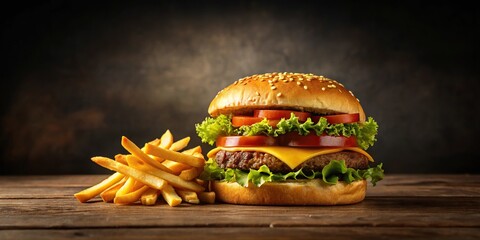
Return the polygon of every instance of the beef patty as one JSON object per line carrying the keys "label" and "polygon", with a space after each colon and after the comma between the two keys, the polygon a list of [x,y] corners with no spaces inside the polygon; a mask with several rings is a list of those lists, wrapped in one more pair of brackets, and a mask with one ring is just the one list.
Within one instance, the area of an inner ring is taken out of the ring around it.
{"label": "beef patty", "polygon": [[362,154],[351,151],[344,151],[316,156],[302,163],[293,170],[283,162],[274,156],[267,153],[259,152],[241,151],[231,152],[222,150],[217,153],[215,159],[219,167],[224,168],[235,168],[245,170],[254,169],[258,169],[263,165],[267,165],[269,169],[273,172],[287,173],[293,171],[299,170],[299,169],[320,171],[325,166],[332,160],[344,160],[347,167],[357,169],[364,169],[368,168],[368,158]]}

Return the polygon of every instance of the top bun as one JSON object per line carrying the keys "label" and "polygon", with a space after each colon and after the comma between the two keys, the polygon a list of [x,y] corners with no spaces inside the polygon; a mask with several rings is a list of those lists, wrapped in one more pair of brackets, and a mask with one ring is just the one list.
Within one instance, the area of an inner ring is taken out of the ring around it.
{"label": "top bun", "polygon": [[339,82],[322,76],[317,76],[312,74],[292,73],[267,73],[247,77],[240,79],[219,92],[210,104],[208,111],[210,115],[214,117],[223,114],[232,114],[236,115],[249,114],[256,109],[289,109],[299,111],[305,111],[313,113],[322,114],[359,113],[361,122],[365,122],[365,114],[357,98]]}

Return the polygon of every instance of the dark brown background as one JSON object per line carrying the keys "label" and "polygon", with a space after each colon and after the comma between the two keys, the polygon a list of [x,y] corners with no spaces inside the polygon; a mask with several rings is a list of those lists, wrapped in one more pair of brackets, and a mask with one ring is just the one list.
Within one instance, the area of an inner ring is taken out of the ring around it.
{"label": "dark brown background", "polygon": [[478,135],[479,131],[479,74],[479,21],[477,8],[463,1],[409,2],[388,3],[381,2],[364,4],[356,1],[335,3],[303,1],[156,1],[139,3],[72,1],[41,1],[34,4],[16,3],[1,10],[2,95],[0,139],[1,143],[0,174],[39,174],[104,173],[109,172],[88,160],[93,155],[111,156],[123,151],[119,140],[123,134],[139,144],[160,136],[167,128],[178,138],[192,136],[192,146],[201,144],[195,134],[194,125],[206,118],[208,105],[216,92],[239,78],[252,74],[277,71],[311,72],[341,81],[358,96],[367,113],[379,122],[380,130],[377,143],[370,151],[378,162],[383,162],[388,173],[479,173]]}

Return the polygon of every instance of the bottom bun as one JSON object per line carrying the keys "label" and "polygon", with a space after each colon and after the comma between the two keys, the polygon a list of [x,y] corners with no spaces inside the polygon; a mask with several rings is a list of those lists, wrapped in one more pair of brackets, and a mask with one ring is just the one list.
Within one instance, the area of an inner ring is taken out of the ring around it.
{"label": "bottom bun", "polygon": [[237,183],[231,183],[223,181],[212,181],[212,187],[216,194],[216,199],[226,203],[252,205],[336,205],[351,204],[361,202],[365,197],[367,186],[366,180],[352,182],[348,184],[344,182],[340,182],[334,185],[330,185],[317,178],[313,180],[295,180],[282,182],[266,183],[259,187],[251,184],[247,187],[243,187]]}

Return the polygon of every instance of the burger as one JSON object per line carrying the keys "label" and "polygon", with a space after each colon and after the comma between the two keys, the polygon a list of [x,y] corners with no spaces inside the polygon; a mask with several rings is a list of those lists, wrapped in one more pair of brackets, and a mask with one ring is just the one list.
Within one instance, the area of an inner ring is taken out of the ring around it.
{"label": "burger", "polygon": [[196,132],[203,142],[216,147],[207,153],[208,160],[200,178],[211,181],[211,187],[219,201],[234,204],[263,205],[331,205],[352,204],[362,201],[365,197],[368,180],[374,185],[383,178],[382,163],[372,167],[373,159],[366,151],[376,140],[378,126],[371,116],[367,118],[359,101],[354,94],[337,81],[321,76],[311,74],[285,73],[258,74],[239,79],[219,92],[211,102],[207,112],[211,115],[196,126]]}

